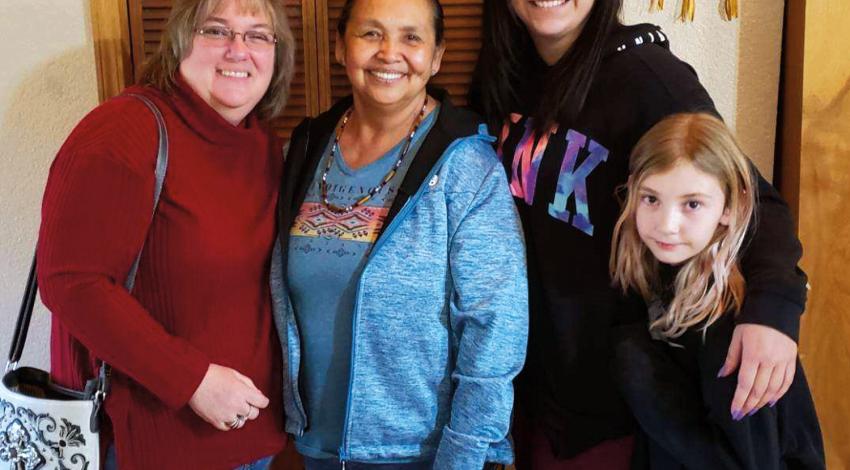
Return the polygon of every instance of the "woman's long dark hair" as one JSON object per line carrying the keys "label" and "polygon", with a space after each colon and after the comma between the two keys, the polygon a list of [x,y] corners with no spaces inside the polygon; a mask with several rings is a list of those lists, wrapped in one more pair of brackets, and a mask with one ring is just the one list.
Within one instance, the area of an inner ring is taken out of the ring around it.
{"label": "woman's long dark hair", "polygon": [[[473,81],[469,98],[472,107],[484,115],[490,124],[500,123],[512,112],[517,112],[521,105],[520,86],[529,78],[525,75],[535,70],[533,59],[537,53],[533,42],[525,26],[511,10],[508,4],[511,0],[485,0],[484,8],[482,48],[473,76]],[[581,33],[572,46],[557,63],[550,67],[539,85],[546,95],[530,113],[534,119],[536,131],[542,132],[553,123],[571,122],[576,118],[584,106],[593,81],[603,57],[607,40],[614,29],[620,25],[619,16],[622,0],[596,0]]]}

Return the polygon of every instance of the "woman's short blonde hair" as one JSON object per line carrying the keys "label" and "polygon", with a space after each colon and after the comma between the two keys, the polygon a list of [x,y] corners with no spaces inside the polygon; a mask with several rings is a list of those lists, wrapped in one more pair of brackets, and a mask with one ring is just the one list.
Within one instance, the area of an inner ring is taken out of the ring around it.
{"label": "woman's short blonde hair", "polygon": [[[164,29],[160,44],[157,50],[144,64],[139,82],[166,91],[171,91],[175,86],[180,63],[191,51],[195,31],[225,0],[176,0]],[[250,14],[264,13],[269,17],[277,42],[275,46],[275,66],[268,90],[254,108],[260,118],[270,120],[280,115],[284,109],[289,96],[289,88],[294,72],[294,60],[295,42],[290,28],[283,1],[277,0],[234,0],[241,10]]]}

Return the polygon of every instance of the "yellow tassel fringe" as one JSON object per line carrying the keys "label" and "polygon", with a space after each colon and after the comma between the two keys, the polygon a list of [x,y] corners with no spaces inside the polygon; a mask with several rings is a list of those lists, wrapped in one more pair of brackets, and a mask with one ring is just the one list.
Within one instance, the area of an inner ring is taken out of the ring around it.
{"label": "yellow tassel fringe", "polygon": [[[720,8],[721,17],[727,22],[739,17],[739,9],[738,0],[720,0],[723,2]],[[677,15],[677,19],[684,22],[693,22],[695,15],[695,8],[696,0],[681,0],[681,5],[680,10]],[[650,11],[659,11],[664,9],[664,0],[650,0]]]}
{"label": "yellow tassel fringe", "polygon": [[681,0],[681,9],[677,19],[684,22],[691,22],[694,20],[695,8],[695,0]]}
{"label": "yellow tassel fringe", "polygon": [[723,20],[730,21],[736,18],[738,18],[739,14],[738,0],[725,0],[725,7],[723,10],[724,15]]}

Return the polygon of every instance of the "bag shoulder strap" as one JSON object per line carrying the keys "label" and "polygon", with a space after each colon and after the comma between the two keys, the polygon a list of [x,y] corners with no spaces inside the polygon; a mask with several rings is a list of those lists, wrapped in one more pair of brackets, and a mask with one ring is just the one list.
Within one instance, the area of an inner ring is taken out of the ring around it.
{"label": "bag shoulder strap", "polygon": [[[30,270],[11,345],[8,360],[6,367],[6,372],[15,369],[23,351],[27,336],[38,287],[36,273],[37,255],[34,255]],[[125,94],[143,102],[150,110],[156,119],[158,131],[158,146],[155,173],[154,203],[151,218],[156,212],[168,167],[168,137],[164,119],[159,109],[149,98],[138,94]],[[142,246],[131,267],[124,284],[128,291],[132,292],[143,248]],[[106,379],[109,373],[109,366],[103,362],[97,379],[99,383],[97,388],[104,393],[108,386]]]}
{"label": "bag shoulder strap", "polygon": [[[151,218],[155,215],[163,187],[168,165],[168,135],[163,116],[155,104],[148,98],[142,95],[136,94],[126,94],[140,100],[149,108],[156,118],[159,138],[157,158],[155,172],[154,203]],[[129,272],[125,282],[125,288],[129,293],[133,289],[138,268],[144,246],[140,250]]]}

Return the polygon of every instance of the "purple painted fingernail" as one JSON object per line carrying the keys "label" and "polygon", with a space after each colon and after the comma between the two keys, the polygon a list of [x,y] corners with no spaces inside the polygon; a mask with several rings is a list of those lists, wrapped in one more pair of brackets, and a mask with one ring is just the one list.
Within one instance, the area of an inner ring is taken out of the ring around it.
{"label": "purple painted fingernail", "polygon": [[733,421],[739,421],[742,417],[742,411],[740,410],[736,410],[732,412],[732,417]]}
{"label": "purple painted fingernail", "polygon": [[778,401],[774,400],[769,403],[770,408],[771,407],[774,407]]}
{"label": "purple painted fingernail", "polygon": [[759,409],[754,409],[748,413],[747,416],[748,417],[752,416],[759,411],[757,410]]}

